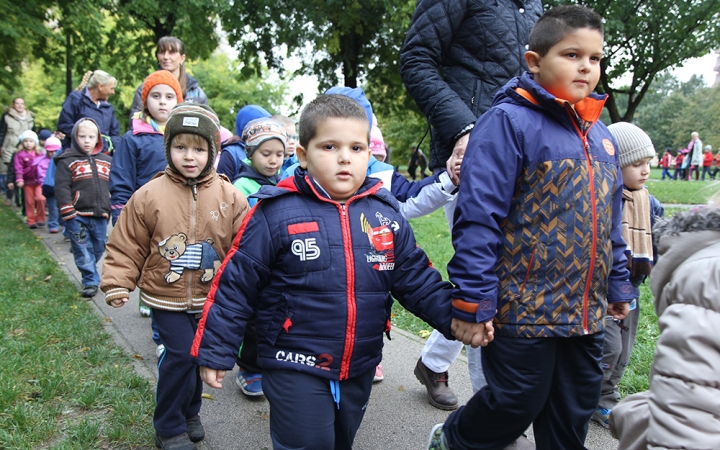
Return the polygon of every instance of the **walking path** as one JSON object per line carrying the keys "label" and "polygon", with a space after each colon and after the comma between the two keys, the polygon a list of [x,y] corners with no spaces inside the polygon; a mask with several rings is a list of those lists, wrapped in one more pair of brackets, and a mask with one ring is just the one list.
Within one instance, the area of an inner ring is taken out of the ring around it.
{"label": "walking path", "polygon": [[[415,378],[413,370],[424,343],[422,339],[394,328],[391,341],[385,340],[383,367],[385,380],[374,385],[368,409],[355,441],[355,450],[393,449],[398,450],[420,450],[426,448],[429,432],[436,423],[444,422],[449,413],[432,407],[427,401],[425,388]],[[227,375],[222,390],[205,387],[205,392],[213,398],[204,398],[201,413],[206,432],[206,439],[197,445],[198,450],[251,450],[272,448],[269,430],[269,406],[264,397],[255,400],[244,396],[235,383],[235,370]],[[136,291],[131,296],[130,302],[123,308],[115,309],[106,305],[101,292],[93,300],[97,314],[104,320],[106,330],[111,334],[116,342],[135,358],[135,368],[141,375],[153,380],[157,377],[155,345],[151,339],[150,319],[139,316]],[[64,268],[70,279],[79,287],[81,277],[75,266],[68,242],[64,242],[62,234],[49,234],[45,228],[35,230],[52,254]],[[450,385],[464,404],[472,395],[466,360],[462,355],[450,369]],[[609,431],[591,422],[586,446],[591,450],[608,450],[617,448],[617,441],[611,437]]]}

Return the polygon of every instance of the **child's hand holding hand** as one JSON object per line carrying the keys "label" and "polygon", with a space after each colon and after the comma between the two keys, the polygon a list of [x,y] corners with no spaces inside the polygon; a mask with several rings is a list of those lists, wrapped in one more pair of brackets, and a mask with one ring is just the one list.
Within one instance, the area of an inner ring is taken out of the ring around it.
{"label": "child's hand holding hand", "polygon": [[200,369],[200,374],[201,378],[208,386],[219,389],[222,388],[222,382],[224,379],[226,371],[213,369],[207,367],[201,366]]}
{"label": "child's hand holding hand", "polygon": [[611,316],[617,320],[622,320],[627,316],[630,311],[630,307],[628,302],[615,302],[613,303],[608,303],[607,311],[607,315]]}
{"label": "child's hand holding hand", "polygon": [[18,183],[17,181],[17,188],[23,188],[24,184],[24,182],[23,181],[19,181]]}
{"label": "child's hand holding hand", "polygon": [[487,346],[494,338],[494,329],[492,324],[492,320],[481,323],[472,323],[453,318],[451,326],[451,330],[457,339],[467,345],[471,345],[471,347],[476,348],[480,346]]}
{"label": "child's hand holding hand", "polygon": [[123,297],[119,298],[115,298],[109,301],[109,305],[115,308],[119,308],[123,306],[124,306],[124,304],[128,302],[129,298],[130,297]]}

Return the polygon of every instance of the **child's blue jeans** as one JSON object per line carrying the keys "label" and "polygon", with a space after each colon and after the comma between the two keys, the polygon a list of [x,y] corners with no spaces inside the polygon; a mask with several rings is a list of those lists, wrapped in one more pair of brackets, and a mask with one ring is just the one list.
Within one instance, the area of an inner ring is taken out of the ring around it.
{"label": "child's blue jeans", "polygon": [[57,201],[55,196],[46,196],[47,225],[48,230],[59,229],[59,211],[57,205]]}
{"label": "child's blue jeans", "polygon": [[100,282],[100,277],[97,267],[97,263],[101,258],[105,250],[107,227],[107,218],[77,216],[64,222],[66,233],[69,237],[71,242],[71,248],[76,265],[82,276],[82,284],[84,287],[91,286],[99,286]]}

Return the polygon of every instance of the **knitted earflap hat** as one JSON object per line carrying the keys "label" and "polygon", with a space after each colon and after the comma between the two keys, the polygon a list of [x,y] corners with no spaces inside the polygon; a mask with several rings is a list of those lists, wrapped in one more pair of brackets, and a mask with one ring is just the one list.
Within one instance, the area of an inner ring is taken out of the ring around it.
{"label": "knitted earflap hat", "polygon": [[38,136],[34,131],[30,130],[25,130],[25,131],[21,133],[18,139],[18,143],[22,143],[25,139],[31,139],[35,141],[36,146],[39,146],[39,143]]}
{"label": "knitted earflap hat", "polygon": [[56,151],[60,149],[61,147],[61,141],[57,138],[55,136],[51,136],[46,139],[45,143],[45,147],[46,151]]}
{"label": "knitted earflap hat", "polygon": [[625,122],[617,122],[607,127],[617,142],[619,147],[619,152],[620,166],[625,167],[637,161],[647,158],[655,157],[656,153],[652,142],[649,136],[641,129],[635,125]]}
{"label": "knitted earflap hat", "polygon": [[171,72],[164,70],[159,70],[149,75],[144,81],[142,89],[141,96],[143,106],[146,106],[146,99],[151,89],[156,85],[163,84],[170,86],[175,91],[177,98],[177,102],[179,103],[183,102],[182,90],[178,81]]}
{"label": "knitted earflap hat", "polygon": [[221,128],[219,120],[216,114],[209,106],[193,102],[189,102],[176,105],[171,112],[165,126],[165,145],[166,157],[170,169],[177,173],[179,173],[172,163],[170,155],[171,144],[174,137],[180,134],[194,134],[204,138],[208,143],[209,152],[207,165],[197,177],[199,179],[207,175],[213,168],[214,161],[220,147],[220,138]]}
{"label": "knitted earflap hat", "polygon": [[251,157],[253,152],[261,145],[265,142],[272,139],[276,139],[280,140],[285,150],[287,143],[287,134],[285,129],[280,123],[273,119],[267,118],[260,118],[250,121],[245,127],[242,134],[242,139],[245,144],[245,151],[248,158]]}

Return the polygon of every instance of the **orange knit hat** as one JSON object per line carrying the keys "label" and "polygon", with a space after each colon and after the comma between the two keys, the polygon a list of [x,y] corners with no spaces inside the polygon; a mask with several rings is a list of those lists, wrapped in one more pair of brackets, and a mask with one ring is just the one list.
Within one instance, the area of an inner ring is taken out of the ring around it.
{"label": "orange knit hat", "polygon": [[163,84],[170,86],[175,91],[177,98],[177,102],[180,103],[183,101],[182,89],[178,81],[171,72],[164,70],[158,70],[147,77],[143,84],[141,96],[143,106],[146,106],[146,99],[151,89],[156,85]]}

